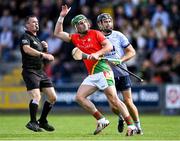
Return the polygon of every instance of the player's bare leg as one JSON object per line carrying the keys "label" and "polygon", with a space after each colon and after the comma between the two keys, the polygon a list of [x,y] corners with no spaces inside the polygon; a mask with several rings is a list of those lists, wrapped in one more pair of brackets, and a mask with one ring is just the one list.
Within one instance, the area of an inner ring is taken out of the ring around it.
{"label": "player's bare leg", "polygon": [[107,88],[106,87],[105,91],[104,91],[108,99],[110,105],[113,110],[114,113],[118,115],[121,113],[121,114],[123,117],[128,127],[126,135],[129,136],[131,136],[135,134],[136,132],[136,128],[133,123],[127,108],[125,104],[118,98],[117,93],[115,87],[116,86],[111,86]]}
{"label": "player's bare leg", "polygon": [[76,101],[87,111],[97,119],[97,127],[95,131],[94,130],[94,135],[98,134],[99,133],[106,127],[109,125],[109,121],[106,119],[105,118],[97,109],[93,103],[88,99],[86,98],[90,95],[94,93],[97,89],[98,88],[88,85],[81,85],[78,90],[77,93],[76,97]]}
{"label": "player's bare leg", "polygon": [[139,114],[137,108],[134,104],[132,98],[131,89],[129,89],[127,90],[122,92],[123,97],[124,99],[124,103],[125,103],[132,118],[136,127],[137,127],[137,134],[141,134],[142,136],[143,132],[140,124]]}

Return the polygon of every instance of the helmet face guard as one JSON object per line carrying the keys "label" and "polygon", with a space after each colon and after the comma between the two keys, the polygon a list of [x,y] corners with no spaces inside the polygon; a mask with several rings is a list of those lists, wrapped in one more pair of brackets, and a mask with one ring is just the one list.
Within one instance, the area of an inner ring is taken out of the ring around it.
{"label": "helmet face guard", "polygon": [[[97,24],[100,30],[105,31],[106,30],[103,26],[102,24],[103,20],[110,19],[111,19],[112,22],[112,18],[110,14],[106,13],[103,13],[101,14],[97,17]],[[108,31],[109,31],[109,30],[108,29]]]}
{"label": "helmet face guard", "polygon": [[71,24],[74,26],[76,26],[79,22],[83,20],[87,20],[87,18],[83,15],[81,14],[76,16],[71,20]]}
{"label": "helmet face guard", "polygon": [[112,21],[112,18],[110,14],[106,13],[104,13],[100,14],[97,18],[97,23],[101,22],[106,19],[111,19]]}

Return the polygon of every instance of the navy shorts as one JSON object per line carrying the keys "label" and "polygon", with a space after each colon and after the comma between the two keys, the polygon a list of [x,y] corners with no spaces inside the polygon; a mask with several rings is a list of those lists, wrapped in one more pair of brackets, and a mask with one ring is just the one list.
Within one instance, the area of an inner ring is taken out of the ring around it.
{"label": "navy shorts", "polygon": [[131,88],[131,81],[129,76],[122,76],[120,77],[116,77],[115,80],[115,84],[117,91],[123,91],[128,89]]}
{"label": "navy shorts", "polygon": [[23,70],[22,73],[23,78],[26,85],[27,90],[30,90],[39,88],[41,90],[43,88],[49,87],[53,87],[52,81],[50,80],[44,71],[40,70]]}

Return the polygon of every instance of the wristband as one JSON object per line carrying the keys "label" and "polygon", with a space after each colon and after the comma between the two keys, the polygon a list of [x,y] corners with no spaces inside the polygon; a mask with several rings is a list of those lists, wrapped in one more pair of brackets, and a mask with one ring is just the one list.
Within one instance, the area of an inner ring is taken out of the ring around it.
{"label": "wristband", "polygon": [[60,16],[59,17],[57,21],[60,23],[63,23],[64,19],[64,17]]}

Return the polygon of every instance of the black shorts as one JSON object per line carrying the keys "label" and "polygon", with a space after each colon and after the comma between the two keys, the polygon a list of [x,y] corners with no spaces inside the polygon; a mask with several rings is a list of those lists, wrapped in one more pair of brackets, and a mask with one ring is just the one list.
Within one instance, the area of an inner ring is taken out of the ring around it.
{"label": "black shorts", "polygon": [[123,77],[119,77],[115,78],[115,84],[117,91],[123,91],[128,89],[131,88],[131,81],[129,76],[121,76]]}
{"label": "black shorts", "polygon": [[25,68],[22,72],[22,74],[24,81],[26,85],[27,90],[30,90],[39,88],[41,90],[43,88],[49,87],[53,87],[52,81],[50,80],[44,71],[40,70],[25,70]]}

